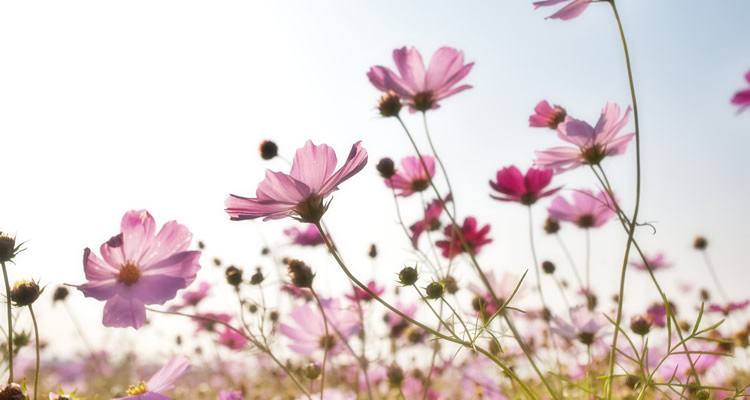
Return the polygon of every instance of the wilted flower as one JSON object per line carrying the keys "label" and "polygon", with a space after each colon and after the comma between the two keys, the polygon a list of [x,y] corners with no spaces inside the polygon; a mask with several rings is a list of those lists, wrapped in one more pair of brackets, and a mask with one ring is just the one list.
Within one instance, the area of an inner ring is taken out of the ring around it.
{"label": "wilted flower", "polygon": [[552,170],[529,168],[525,177],[515,166],[511,166],[502,169],[497,172],[495,182],[489,181],[491,188],[506,196],[497,196],[490,194],[491,198],[502,201],[508,201],[517,202],[529,206],[535,203],[540,198],[552,195],[560,189],[560,187],[544,191],[542,190],[549,185],[554,174]]}
{"label": "wilted flower", "polygon": [[110,327],[128,327],[140,328],[146,321],[145,305],[162,304],[173,298],[178,290],[185,288],[193,282],[200,267],[199,263],[200,251],[186,251],[193,236],[185,226],[173,221],[167,222],[157,234],[153,217],[145,210],[127,211],[122,220],[120,233],[101,245],[100,252],[103,260],[98,257],[87,247],[84,251],[84,269],[88,282],[76,287],[86,296],[106,301],[103,316],[103,325]]}
{"label": "wilted flower", "polygon": [[388,68],[381,66],[372,67],[367,74],[370,81],[376,88],[384,92],[392,91],[406,101],[412,112],[419,111],[425,111],[439,107],[438,101],[472,87],[468,85],[454,86],[468,74],[473,66],[473,62],[465,65],[463,52],[449,47],[443,47],[434,53],[426,70],[420,53],[413,46],[410,50],[404,47],[393,51],[393,58],[399,72],[399,76]]}
{"label": "wilted flower", "polygon": [[190,368],[190,363],[187,358],[180,356],[175,356],[168,361],[165,365],[154,374],[148,382],[140,382],[129,387],[127,391],[128,396],[113,400],[170,400],[161,393],[174,387],[174,382]]}
{"label": "wilted flower", "polygon": [[11,237],[7,234],[0,231],[0,262],[5,262],[9,261],[14,257],[17,250],[15,237]]}
{"label": "wilted flower", "polygon": [[407,197],[414,193],[423,191],[429,188],[431,179],[435,174],[435,159],[427,155],[423,155],[424,167],[418,156],[410,156],[406,157],[401,160],[401,166],[391,178],[385,179],[386,187],[397,189],[397,196]]}
{"label": "wilted flower", "polygon": [[337,162],[336,154],[333,149],[324,144],[316,146],[309,139],[304,146],[297,151],[289,174],[267,170],[265,179],[258,185],[255,199],[231,195],[225,200],[226,211],[232,220],[242,220],[262,217],[266,220],[292,217],[302,222],[317,223],[327,210],[328,204],[323,200],[338,189],[338,185],[350,178],[361,170],[367,162],[367,153],[359,141],[355,143],[342,167],[334,172]]}
{"label": "wilted flower", "polygon": [[[475,217],[467,217],[461,227],[461,232],[472,254],[477,254],[483,245],[490,243],[492,239],[486,237],[490,230],[490,224],[486,225],[479,229]],[[453,225],[445,226],[444,233],[447,240],[440,240],[436,242],[437,246],[442,249],[442,255],[447,258],[452,258],[459,254],[466,252],[458,234],[453,232]]]}

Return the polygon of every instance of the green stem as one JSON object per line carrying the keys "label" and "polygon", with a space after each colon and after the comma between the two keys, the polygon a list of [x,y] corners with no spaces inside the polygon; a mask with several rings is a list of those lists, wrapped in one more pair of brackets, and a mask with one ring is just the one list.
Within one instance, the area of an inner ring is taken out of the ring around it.
{"label": "green stem", "polygon": [[35,337],[35,349],[36,357],[35,361],[36,363],[35,367],[34,384],[34,390],[33,394],[32,399],[37,399],[36,395],[38,392],[38,385],[40,365],[40,343],[38,327],[37,321],[31,304],[28,305],[32,320]]}
{"label": "green stem", "polygon": [[9,366],[9,375],[8,382],[9,384],[13,382],[14,375],[13,368],[13,330],[12,326],[11,303],[11,293],[7,271],[5,262],[1,262],[6,292],[7,313],[8,331],[8,344]]}
{"label": "green stem", "polygon": [[[635,92],[633,76],[629,52],[625,35],[619,14],[614,0],[609,1],[612,8],[618,27],[622,43],[628,74],[628,79],[633,107],[635,131],[636,165],[636,196],[634,210],[630,225],[621,274],[617,314],[615,322],[617,326],[621,322],[624,299],[624,291],[626,274],[630,249],[633,242],[633,237],[640,206],[641,180],[640,143],[639,116]],[[612,381],[614,377],[615,353],[619,331],[615,329],[609,363],[609,370],[605,386],[606,400],[612,399]]]}

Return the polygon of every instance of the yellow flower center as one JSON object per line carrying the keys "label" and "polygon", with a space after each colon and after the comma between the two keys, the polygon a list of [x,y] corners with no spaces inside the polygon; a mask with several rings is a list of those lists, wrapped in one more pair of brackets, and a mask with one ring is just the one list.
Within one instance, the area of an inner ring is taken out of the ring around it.
{"label": "yellow flower center", "polygon": [[124,284],[129,286],[135,283],[140,279],[141,273],[137,266],[131,262],[127,262],[126,264],[122,266],[119,272],[118,281]]}
{"label": "yellow flower center", "polygon": [[134,385],[130,385],[126,393],[130,396],[138,395],[142,394],[147,393],[148,390],[145,382],[142,381]]}

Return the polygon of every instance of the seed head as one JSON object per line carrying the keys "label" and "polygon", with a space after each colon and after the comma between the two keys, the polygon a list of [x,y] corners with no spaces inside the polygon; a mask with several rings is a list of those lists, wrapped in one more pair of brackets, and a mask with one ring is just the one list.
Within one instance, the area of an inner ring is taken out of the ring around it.
{"label": "seed head", "polygon": [[36,282],[32,281],[23,280],[16,282],[11,292],[11,299],[16,307],[21,307],[33,304],[39,296],[40,292],[40,287]]}

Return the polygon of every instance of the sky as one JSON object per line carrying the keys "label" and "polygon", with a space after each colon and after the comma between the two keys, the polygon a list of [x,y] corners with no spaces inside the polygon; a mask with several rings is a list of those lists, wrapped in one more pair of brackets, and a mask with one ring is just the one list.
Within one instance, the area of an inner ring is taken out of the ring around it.
{"label": "sky", "polygon": [[[606,103],[631,104],[623,53],[615,21],[607,4],[594,4],[578,19],[566,22],[545,19],[553,10],[534,10],[531,1],[475,2],[420,1],[210,2],[182,1],[49,1],[0,3],[0,158],[5,176],[0,191],[0,228],[29,243],[10,273],[12,279],[35,278],[49,285],[84,282],[81,258],[84,247],[95,248],[118,232],[120,217],[129,209],[148,209],[160,225],[174,219],[188,226],[196,238],[208,243],[200,279],[218,281],[209,260],[215,256],[251,271],[256,265],[272,268],[258,253],[265,244],[284,245],[281,231],[295,222],[230,222],[222,207],[229,193],[251,197],[266,168],[287,171],[284,160],[262,161],[256,151],[261,140],[274,139],[286,160],[308,139],[335,147],[341,161],[353,143],[362,139],[371,163],[338,191],[325,220],[357,275],[391,283],[394,273],[415,260],[396,223],[392,197],[373,167],[380,157],[399,159],[413,152],[395,120],[381,118],[374,108],[379,95],[364,75],[373,64],[393,67],[392,49],[415,45],[426,59],[441,46],[460,48],[475,66],[464,81],[474,87],[442,102],[442,108],[427,114],[432,135],[450,176],[460,218],[471,215],[492,226],[493,244],[481,252],[479,261],[490,269],[521,273],[530,268],[525,209],[490,199],[488,182],[502,166],[530,167],[534,152],[560,144],[552,132],[528,128],[528,115],[542,98],[564,106],[570,114],[593,124]],[[619,0],[618,5],[630,48],[641,120],[643,182],[641,217],[657,229],[641,228],[637,236],[648,253],[663,251],[676,266],[662,275],[668,291],[689,280],[699,287],[711,285],[701,258],[690,247],[698,233],[709,238],[709,250],[732,299],[747,296],[750,223],[746,205],[750,189],[745,160],[750,141],[750,113],[738,114],[728,99],[747,84],[742,77],[750,69],[748,1]],[[603,294],[615,292],[626,236],[612,223],[592,237],[592,279]],[[76,293],[70,303],[96,344],[124,340],[136,346],[143,336],[133,330],[100,330],[102,304]],[[603,163],[627,211],[633,208],[635,159],[632,145],[627,154]],[[283,253],[310,258],[327,293],[336,294],[343,277],[325,253],[282,248]],[[543,202],[534,209],[539,256],[567,267],[554,240],[543,236],[540,227],[548,203]],[[572,189],[596,186],[587,170],[577,170],[554,178],[567,197]],[[658,297],[644,276],[631,273],[626,296],[650,303]],[[74,332],[60,308],[43,307],[41,326]],[[562,237],[579,260],[583,259],[584,236],[569,226]],[[407,114],[404,120],[426,150],[421,119]],[[404,213],[416,220],[421,202],[413,197],[401,202]],[[379,245],[381,255],[375,264],[365,258],[370,242]],[[474,281],[467,265],[461,282]]]}

